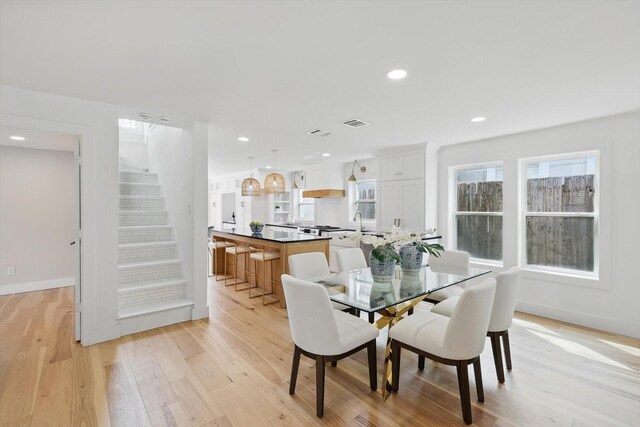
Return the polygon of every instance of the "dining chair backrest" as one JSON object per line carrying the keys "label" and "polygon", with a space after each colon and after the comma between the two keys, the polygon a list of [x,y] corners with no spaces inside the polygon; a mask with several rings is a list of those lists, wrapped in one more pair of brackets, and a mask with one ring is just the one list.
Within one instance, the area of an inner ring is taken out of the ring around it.
{"label": "dining chair backrest", "polygon": [[445,358],[460,360],[467,360],[478,356],[483,350],[492,309],[496,286],[496,280],[490,277],[480,284],[465,289],[461,296],[452,313],[446,329],[443,341],[443,352]]}
{"label": "dining chair backrest", "polygon": [[324,287],[319,284],[298,279],[284,273],[281,278],[287,305],[287,310],[292,337],[295,344],[303,350],[316,354],[339,354],[341,349],[338,331],[330,300]]}
{"label": "dining chair backrest", "polygon": [[519,287],[521,270],[517,267],[513,267],[510,269],[501,273],[496,276],[496,292],[491,316],[488,329],[489,332],[499,332],[508,330],[511,326],[516,303],[517,295]]}
{"label": "dining chair backrest", "polygon": [[335,252],[339,272],[346,272],[358,269],[362,269],[367,267],[367,264],[364,255],[363,251],[359,248],[347,248]]}
{"label": "dining chair backrest", "polygon": [[330,269],[325,254],[321,252],[310,252],[301,254],[291,255],[288,259],[290,274],[297,279],[308,280],[324,276],[330,275]]}
{"label": "dining chair backrest", "polygon": [[449,273],[453,274],[464,275],[468,272],[469,268],[470,256],[468,252],[453,250],[447,250],[440,253],[441,254],[437,257],[430,255],[428,259],[428,263],[432,271],[437,272]]}

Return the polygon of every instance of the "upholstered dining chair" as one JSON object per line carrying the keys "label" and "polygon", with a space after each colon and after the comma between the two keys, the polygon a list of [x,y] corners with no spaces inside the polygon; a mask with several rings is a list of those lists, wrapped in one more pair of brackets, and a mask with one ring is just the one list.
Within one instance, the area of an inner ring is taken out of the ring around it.
{"label": "upholstered dining chair", "polygon": [[316,360],[316,394],[317,416],[322,418],[324,409],[324,389],[325,363],[339,360],[366,348],[368,355],[370,389],[374,392],[377,388],[376,363],[376,339],[379,332],[377,328],[364,320],[333,309],[322,285],[298,279],[286,274],[281,277],[286,300],[289,322],[294,345],[294,350],[289,393],[294,394],[296,385],[297,375],[301,354]]}
{"label": "upholstered dining chair", "polygon": [[[439,257],[430,255],[428,259],[428,263],[431,270],[435,272],[439,272],[462,275],[468,275],[470,256],[468,252],[453,250],[447,250],[440,253]],[[425,300],[433,303],[437,303],[451,297],[461,295],[465,287],[461,285],[454,285],[431,293]]]}
{"label": "upholstered dining chair", "polygon": [[367,268],[367,263],[363,253],[362,249],[358,248],[347,248],[335,252],[339,272],[346,272],[354,270],[359,269]]}
{"label": "upholstered dining chair", "polygon": [[456,366],[463,417],[466,424],[471,424],[472,420],[468,372],[468,365],[473,363],[478,401],[484,402],[480,357],[484,347],[486,331],[489,323],[496,285],[496,280],[491,278],[478,285],[465,289],[450,317],[428,312],[420,312],[406,318],[390,329],[392,366],[392,390],[397,393],[399,385],[401,349],[404,348],[418,354],[419,370],[424,369],[425,358],[449,365]]}
{"label": "upholstered dining chair", "polygon": [[[308,253],[304,253],[289,256],[288,261],[289,265],[290,275],[298,279],[310,281],[315,281],[320,280],[331,275],[328,263],[325,254],[321,252],[312,252]],[[355,314],[355,310],[348,306],[336,302],[330,301],[333,308],[337,310],[350,312]]]}
{"label": "upholstered dining chair", "polygon": [[[496,292],[487,333],[491,341],[492,348],[497,376],[499,382],[504,384],[505,380],[500,337],[504,346],[504,353],[507,370],[512,370],[512,364],[508,331],[512,324],[520,280],[521,270],[517,267],[513,267],[505,272],[499,273],[496,277]],[[459,302],[459,297],[451,297],[435,305],[431,311],[435,313],[447,316],[451,316],[455,307]]]}
{"label": "upholstered dining chair", "polygon": [[[362,249],[358,248],[349,248],[336,251],[336,258],[339,272],[341,273],[359,269],[368,268]],[[374,323],[374,313],[368,313],[368,319],[370,323]],[[360,310],[356,309],[354,314],[360,318]]]}

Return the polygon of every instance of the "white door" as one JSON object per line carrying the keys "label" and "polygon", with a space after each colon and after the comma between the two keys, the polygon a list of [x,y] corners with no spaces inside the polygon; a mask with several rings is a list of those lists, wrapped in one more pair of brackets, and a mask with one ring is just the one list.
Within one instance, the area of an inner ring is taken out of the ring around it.
{"label": "white door", "polygon": [[398,181],[398,198],[400,226],[405,229],[420,232],[424,231],[425,210],[424,203],[424,188],[422,179],[415,179],[411,180],[402,180]]}
{"label": "white door", "polygon": [[424,177],[424,168],[425,156],[424,151],[417,151],[415,152],[409,153],[402,155],[398,158],[398,179],[416,179]]}
{"label": "white door", "polygon": [[394,180],[398,179],[398,159],[397,155],[392,157],[380,158],[379,161],[379,173],[378,177],[380,181],[387,181]]}
{"label": "white door", "polygon": [[398,181],[385,181],[381,182],[378,182],[376,200],[377,220],[377,227],[383,231],[388,231],[395,224],[395,220],[399,217],[398,212]]}

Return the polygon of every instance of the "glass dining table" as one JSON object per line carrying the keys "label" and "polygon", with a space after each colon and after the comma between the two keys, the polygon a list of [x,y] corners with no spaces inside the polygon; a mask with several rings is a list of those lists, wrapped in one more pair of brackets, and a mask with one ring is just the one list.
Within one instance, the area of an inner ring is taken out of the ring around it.
{"label": "glass dining table", "polygon": [[[488,274],[492,270],[473,268],[462,268],[456,269],[439,267],[438,271],[434,271],[427,265],[416,271],[410,271],[397,269],[393,278],[390,282],[375,282],[369,268],[334,274],[313,280],[322,284],[326,287],[332,301],[369,313],[377,313],[382,316],[374,323],[378,329],[391,328],[420,302],[436,291],[442,290],[454,285],[463,283],[471,279]],[[387,399],[391,389],[391,352],[390,339],[387,335],[382,382],[382,390],[383,398]]]}

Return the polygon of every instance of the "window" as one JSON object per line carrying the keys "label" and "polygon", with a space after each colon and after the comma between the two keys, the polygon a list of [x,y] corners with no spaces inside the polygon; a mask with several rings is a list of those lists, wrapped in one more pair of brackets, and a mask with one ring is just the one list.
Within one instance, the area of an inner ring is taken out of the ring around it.
{"label": "window", "polygon": [[501,164],[486,165],[458,168],[453,168],[451,177],[452,191],[453,232],[454,240],[453,245],[456,249],[468,252],[472,258],[480,260],[497,261],[502,261],[503,189],[503,169]]}
{"label": "window", "polygon": [[590,276],[597,275],[598,266],[596,257],[598,216],[597,165],[597,153],[587,153],[522,160],[521,170],[523,175],[522,193],[522,218],[523,264],[530,268]]}
{"label": "window", "polygon": [[349,184],[349,198],[350,202],[349,217],[349,221],[352,221],[357,211],[361,213],[363,222],[375,223],[376,219],[376,180],[367,180]]}
{"label": "window", "polygon": [[314,198],[302,198],[302,190],[300,189],[297,196],[298,200],[298,219],[302,221],[315,221],[315,209],[316,207]]}

